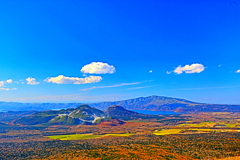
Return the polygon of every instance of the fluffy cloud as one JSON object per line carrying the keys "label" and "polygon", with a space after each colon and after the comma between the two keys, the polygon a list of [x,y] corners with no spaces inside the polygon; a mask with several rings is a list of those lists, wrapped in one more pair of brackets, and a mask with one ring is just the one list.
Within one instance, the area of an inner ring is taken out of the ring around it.
{"label": "fluffy cloud", "polygon": [[27,83],[27,84],[32,85],[36,85],[40,83],[41,82],[37,82],[35,78],[29,77],[26,79]]}
{"label": "fluffy cloud", "polygon": [[73,77],[66,77],[62,75],[60,75],[56,77],[50,77],[44,80],[47,82],[55,83],[60,84],[80,84],[93,83],[98,82],[102,80],[102,77],[98,76],[91,76],[83,78]]}
{"label": "fluffy cloud", "polygon": [[5,81],[0,81],[0,87],[4,87],[6,83],[13,83],[13,80],[11,79],[9,79]]}
{"label": "fluffy cloud", "polygon": [[6,79],[6,83],[13,83],[13,80],[12,79],[8,79],[7,81]]}
{"label": "fluffy cloud", "polygon": [[240,69],[236,71],[236,73],[240,73]]}
{"label": "fluffy cloud", "polygon": [[3,87],[5,83],[4,81],[0,81],[0,87]]}
{"label": "fluffy cloud", "polygon": [[85,73],[98,74],[103,74],[110,73],[110,74],[115,72],[115,67],[112,65],[107,64],[109,63],[97,62],[93,62],[91,63],[86,65],[82,67],[81,72]]}
{"label": "fluffy cloud", "polygon": [[205,67],[201,64],[197,63],[189,65],[182,66],[184,67],[178,66],[174,71],[174,73],[180,74],[184,72],[187,73],[199,73],[203,71],[204,71]]}

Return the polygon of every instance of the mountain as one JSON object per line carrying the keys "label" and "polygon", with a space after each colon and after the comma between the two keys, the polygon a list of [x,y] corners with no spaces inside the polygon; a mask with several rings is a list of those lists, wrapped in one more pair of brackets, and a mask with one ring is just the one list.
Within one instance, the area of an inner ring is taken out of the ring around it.
{"label": "mountain", "polygon": [[186,112],[240,112],[240,105],[233,105],[213,104],[207,104],[194,102],[182,99],[168,97],[160,96],[150,96],[148,97],[142,97],[126,100],[111,102],[107,102],[93,103],[89,104],[90,106],[101,109],[105,109],[109,106],[114,105],[118,105],[122,106],[127,109],[132,110],[144,110],[161,111],[165,111]]}
{"label": "mountain", "polygon": [[166,111],[173,111],[176,107],[189,105],[193,105],[200,104],[200,103],[193,102],[182,99],[173,98],[161,96],[150,96],[148,97],[142,97],[126,100],[112,102],[108,102],[92,103],[88,105],[92,105],[90,106],[101,109],[105,109],[109,106],[114,105],[118,105],[122,106],[127,109],[134,110],[147,110]]}
{"label": "mountain", "polygon": [[122,120],[126,121],[127,120],[131,120],[157,118],[161,118],[157,115],[148,115],[142,114],[124,109],[122,106],[116,105],[108,107],[106,110],[102,111],[84,104],[76,108],[64,109],[58,111],[54,110],[43,111],[31,114],[14,121],[13,124],[32,125],[44,124],[49,125],[71,125],[88,124],[88,125],[101,123],[101,125],[109,125],[114,126],[124,124],[124,122],[120,120]]}
{"label": "mountain", "polygon": [[119,105],[113,105],[109,107],[104,111],[107,115],[111,115],[112,118],[118,119],[122,117],[129,116],[135,116],[140,115],[139,113],[132,111],[127,110],[121,106]]}
{"label": "mountain", "polygon": [[9,111],[7,112],[0,112],[0,122],[9,123],[10,123],[10,122],[23,117],[36,113],[35,111]]}
{"label": "mountain", "polygon": [[101,119],[105,119],[106,117],[105,113],[102,111],[84,104],[76,108],[64,109],[57,111],[52,110],[39,112],[25,117],[23,117],[15,121],[16,124],[31,125],[43,124],[62,125],[69,125],[88,124],[92,124],[97,122],[101,120]]}
{"label": "mountain", "polygon": [[0,101],[0,112],[7,111],[28,111],[32,110],[37,111],[41,111],[53,109],[60,109],[75,108],[83,103],[28,103],[10,102],[6,102]]}
{"label": "mountain", "polygon": [[[103,110],[110,106],[115,105],[119,105],[129,110],[141,110],[164,111],[187,112],[240,112],[240,105],[234,105],[212,104],[207,104],[194,102],[182,99],[160,96],[151,96],[147,97],[142,97],[131,99],[119,101],[109,102],[89,103],[90,106],[96,108]],[[82,103],[28,103],[6,102],[0,102],[0,111],[27,111],[31,110],[40,111],[56,109],[60,109],[75,108],[81,104]]]}
{"label": "mountain", "polygon": [[114,119],[126,120],[124,121],[129,120],[144,119],[153,118],[157,118],[155,117],[159,118],[159,116],[154,115],[150,115],[142,114],[132,111],[127,110],[121,106],[119,105],[113,105],[109,107],[103,112],[107,113],[105,114]]}

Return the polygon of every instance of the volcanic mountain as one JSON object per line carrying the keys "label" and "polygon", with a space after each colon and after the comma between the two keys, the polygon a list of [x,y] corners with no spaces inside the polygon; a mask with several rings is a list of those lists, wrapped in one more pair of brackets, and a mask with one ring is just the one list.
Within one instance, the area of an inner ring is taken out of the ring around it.
{"label": "volcanic mountain", "polygon": [[54,110],[46,111],[42,111],[19,119],[14,122],[17,123],[27,125],[47,124],[66,125],[88,124],[92,124],[95,123],[101,119],[105,119],[106,117],[105,113],[102,111],[84,104],[76,108],[64,109],[58,111]]}
{"label": "volcanic mountain", "polygon": [[159,116],[155,115],[148,115],[142,114],[132,111],[127,110],[122,107],[117,105],[108,107],[105,111],[102,111],[84,104],[76,108],[67,109],[63,109],[58,111],[55,110],[37,112],[27,116],[18,119],[18,120],[14,121],[15,124],[30,125],[46,124],[49,125],[71,125],[88,124],[86,125],[96,124],[100,122],[105,121],[105,122],[111,119],[114,124],[117,120],[121,125],[121,120],[127,120],[144,119],[155,118],[159,118]]}
{"label": "volcanic mountain", "polygon": [[151,115],[141,114],[133,111],[127,110],[123,107],[119,105],[113,105],[109,107],[104,111],[104,112],[110,117],[114,119],[128,120],[143,119],[153,118],[157,117],[155,115]]}

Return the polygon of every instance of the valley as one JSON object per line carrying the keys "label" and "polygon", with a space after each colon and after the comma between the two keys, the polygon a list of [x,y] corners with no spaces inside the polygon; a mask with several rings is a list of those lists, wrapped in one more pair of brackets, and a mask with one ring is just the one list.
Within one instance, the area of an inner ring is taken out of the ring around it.
{"label": "valley", "polygon": [[228,112],[224,111],[214,112],[191,112],[168,114],[144,114],[129,110],[119,105],[114,105],[110,106],[103,111],[85,104],[78,105],[78,107],[58,110],[36,111],[15,111],[1,112],[0,125],[0,159],[12,160],[13,159],[34,159],[38,160],[43,159],[75,159],[103,160],[128,159],[138,160],[143,159],[182,160],[211,159],[220,159],[240,156],[240,112]]}
{"label": "valley", "polygon": [[[0,134],[0,144],[1,150],[0,159],[77,159],[149,159],[153,158],[166,160],[185,159],[216,159],[239,156],[240,152],[239,146],[240,142],[240,129],[239,125],[240,113],[227,113],[217,114],[214,118],[215,113],[199,113],[198,117],[195,116],[198,114],[178,115],[167,115],[161,116],[161,119],[139,119],[133,122],[133,120],[125,121],[119,121],[125,123],[120,123],[114,119],[105,121],[95,125],[10,125],[6,125],[4,129]],[[228,121],[220,119],[228,114]],[[218,126],[215,124],[221,124],[222,126]]]}

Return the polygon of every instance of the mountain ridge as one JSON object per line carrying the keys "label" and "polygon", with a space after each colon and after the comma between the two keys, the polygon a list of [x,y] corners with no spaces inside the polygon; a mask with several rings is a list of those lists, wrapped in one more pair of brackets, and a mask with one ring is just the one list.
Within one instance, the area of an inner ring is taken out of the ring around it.
{"label": "mountain ridge", "polygon": [[132,99],[124,100],[120,101],[108,102],[93,103],[89,104],[90,106],[101,109],[105,109],[109,106],[114,105],[119,105],[129,110],[143,110],[160,111],[164,111],[185,112],[240,112],[240,105],[217,104],[214,104],[200,103],[187,100],[178,98],[167,97],[163,96],[158,96],[152,95],[154,96],[144,97],[140,97]]}
{"label": "mountain ridge", "polygon": [[[156,105],[175,104],[203,104],[205,103],[200,103],[194,102],[187,100],[178,98],[174,98],[170,97],[160,96],[153,95],[151,96],[145,97],[141,97],[130,99],[118,101],[106,102],[93,103],[89,103],[90,106],[101,109],[105,109],[110,106],[113,105],[118,105],[122,106],[127,109],[138,110],[136,109],[145,110],[151,110],[151,105]],[[138,104],[140,103],[138,102],[144,102],[142,103]],[[161,111],[160,109],[159,111]]]}
{"label": "mountain ridge", "polygon": [[[141,97],[130,99],[118,101],[112,101],[93,103],[86,103],[90,106],[99,109],[103,110],[110,106],[115,105],[119,105],[129,110],[143,110],[160,111],[164,111],[187,112],[240,112],[240,105],[222,104],[211,104],[195,102],[183,99],[161,96],[152,95],[152,96],[145,97]],[[0,102],[0,111],[31,111],[29,110],[40,111],[58,109],[76,108],[77,107],[83,103],[31,103],[9,102]]]}
{"label": "mountain ridge", "polygon": [[102,111],[98,109],[91,107],[90,106],[86,104],[82,104],[76,108],[64,109],[57,111],[55,110],[43,111],[31,114],[24,117],[18,119],[14,121],[14,124],[29,125],[73,125],[88,124],[86,125],[98,124],[104,121],[106,122],[107,121],[112,120],[113,124],[112,125],[117,124],[117,123],[121,124],[121,120],[133,120],[140,119],[155,118],[159,118],[158,116],[154,115],[147,115],[127,110],[121,106],[109,106],[106,110]]}
{"label": "mountain ridge", "polygon": [[89,106],[85,104],[82,104],[76,108],[72,108],[59,110],[51,110],[38,112],[28,116],[17,119],[14,123],[18,124],[29,125],[47,124],[56,125],[69,125],[88,124],[93,124],[97,121],[101,119],[105,119],[106,116],[104,112],[95,108]]}

